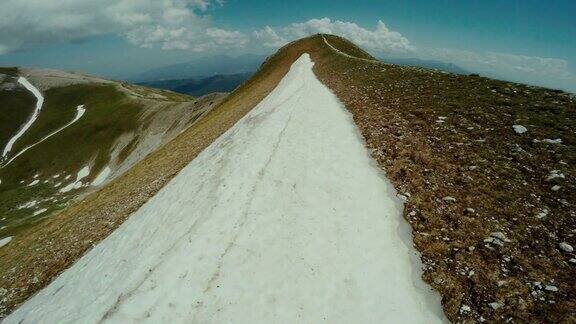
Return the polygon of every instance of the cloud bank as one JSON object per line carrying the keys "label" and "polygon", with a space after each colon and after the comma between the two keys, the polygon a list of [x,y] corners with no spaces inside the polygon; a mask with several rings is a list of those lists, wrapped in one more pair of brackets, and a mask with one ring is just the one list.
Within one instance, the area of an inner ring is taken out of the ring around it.
{"label": "cloud bank", "polygon": [[553,87],[558,87],[575,91],[576,89],[576,75],[570,71],[569,64],[566,60],[557,58],[550,58],[494,52],[476,52],[454,49],[440,48],[438,49],[422,49],[419,53],[420,58],[431,59],[457,64],[471,71],[475,71],[483,73],[489,76],[521,82],[525,82]]}
{"label": "cloud bank", "polygon": [[65,42],[103,34],[115,34],[124,36],[129,42],[142,47],[156,47],[169,50],[174,49],[190,50],[199,52],[217,48],[236,48],[244,46],[248,41],[248,37],[237,31],[230,31],[214,27],[205,12],[211,6],[221,5],[219,1],[205,0],[97,0],[65,0],[57,1],[35,0],[4,0],[1,6],[0,19],[0,49],[4,53],[22,48],[29,48],[48,43]]}
{"label": "cloud bank", "polygon": [[319,19],[312,19],[305,22],[295,23],[288,26],[273,28],[268,26],[253,33],[254,37],[268,47],[278,47],[290,41],[318,33],[333,34],[345,37],[360,46],[370,51],[376,52],[403,53],[411,52],[415,50],[408,40],[398,32],[390,30],[383,21],[378,21],[375,30],[370,30],[363,28],[352,22],[334,21],[328,18],[323,18]]}

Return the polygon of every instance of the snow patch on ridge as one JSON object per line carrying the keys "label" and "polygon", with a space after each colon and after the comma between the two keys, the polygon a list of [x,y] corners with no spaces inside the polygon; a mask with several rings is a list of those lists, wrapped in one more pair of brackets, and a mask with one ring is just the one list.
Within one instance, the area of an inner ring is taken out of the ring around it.
{"label": "snow patch on ridge", "polygon": [[202,152],[162,189],[107,238],[86,254],[45,288],[5,319],[5,323],[30,322],[101,322],[147,321],[152,322],[238,322],[255,323],[286,322],[343,322],[433,323],[444,321],[438,295],[430,292],[417,275],[420,265],[415,251],[403,228],[408,226],[402,215],[403,204],[395,197],[396,192],[370,157],[348,113],[339,101],[313,74],[311,58],[305,53],[292,66],[289,72],[266,98],[235,125]]}

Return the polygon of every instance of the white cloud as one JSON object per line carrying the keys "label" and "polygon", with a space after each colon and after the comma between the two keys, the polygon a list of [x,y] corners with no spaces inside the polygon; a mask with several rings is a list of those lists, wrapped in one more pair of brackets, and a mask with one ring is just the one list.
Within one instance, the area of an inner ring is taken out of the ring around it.
{"label": "white cloud", "polygon": [[276,28],[268,26],[253,33],[254,38],[269,47],[278,47],[290,41],[318,33],[335,34],[346,38],[360,46],[368,50],[375,52],[402,53],[410,52],[414,50],[408,39],[403,36],[398,32],[390,30],[382,21],[378,21],[376,28],[372,30],[365,29],[352,22],[334,21],[328,18],[312,19],[308,21],[300,23],[294,23],[288,26]]}
{"label": "white cloud", "polygon": [[[4,0],[1,6],[0,17],[0,47],[4,52],[21,48],[32,47],[45,43],[64,42],[102,34],[120,34],[132,43],[144,47],[157,47],[165,49],[186,49],[196,51],[203,51],[217,48],[241,46],[247,42],[247,36],[235,31],[228,31],[214,27],[205,12],[212,4],[222,5],[222,1],[202,0],[73,0],[48,1],[43,0]],[[232,36],[237,42],[231,41]]]}

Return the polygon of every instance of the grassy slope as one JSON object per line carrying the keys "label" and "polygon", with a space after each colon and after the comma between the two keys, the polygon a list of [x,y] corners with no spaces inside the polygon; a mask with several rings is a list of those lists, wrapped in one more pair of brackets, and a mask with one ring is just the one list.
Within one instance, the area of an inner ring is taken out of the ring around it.
{"label": "grassy slope", "polygon": [[[87,109],[83,117],[74,124],[35,147],[27,151],[7,166],[1,169],[2,187],[0,191],[0,214],[7,219],[0,221],[0,226],[11,225],[2,231],[2,235],[14,235],[24,226],[29,226],[42,219],[31,217],[30,209],[16,209],[15,206],[21,205],[33,199],[37,201],[58,196],[59,202],[47,201],[42,203],[40,207],[49,209],[47,214],[64,206],[67,199],[71,198],[77,193],[59,194],[55,184],[61,182],[66,174],[71,174],[73,178],[79,169],[93,161],[92,169],[95,174],[106,165],[109,159],[108,153],[117,137],[126,132],[133,130],[137,127],[137,118],[142,108],[132,101],[127,100],[125,95],[112,85],[74,85],[47,90],[44,94],[46,99],[38,119],[30,129],[13,147],[13,153],[16,153],[72,120],[76,114],[76,107],[83,103]],[[26,185],[32,182],[34,174],[40,174],[40,184],[30,187]],[[57,174],[62,175],[57,180],[51,177]]]}
{"label": "grassy slope", "polygon": [[[5,167],[0,168],[0,202],[0,237],[11,236],[42,221],[46,216],[66,206],[69,200],[73,199],[86,190],[85,188],[60,194],[59,189],[73,181],[81,168],[87,165],[91,165],[91,176],[83,181],[92,179],[109,163],[111,150],[117,139],[123,134],[134,132],[152,119],[155,114],[147,114],[145,118],[140,118],[147,110],[140,100],[151,100],[149,98],[168,103],[165,109],[169,109],[170,104],[193,101],[191,97],[170,92],[129,85],[132,97],[115,84],[79,84],[48,89],[44,94],[45,100],[41,113],[34,124],[14,145],[11,156],[15,154],[71,121],[76,116],[76,106],[84,104],[87,111],[79,120],[54,136],[27,151]],[[33,200],[39,202],[33,209],[26,208],[22,209],[15,208]],[[47,207],[47,212],[35,217],[33,211]],[[28,186],[33,180],[36,173],[40,182],[33,186]],[[125,150],[126,157],[134,146]],[[9,95],[13,91],[0,91]],[[67,175],[72,177],[68,180],[62,179]],[[63,183],[58,188],[54,186],[59,183]],[[58,178],[52,177],[59,174]]]}

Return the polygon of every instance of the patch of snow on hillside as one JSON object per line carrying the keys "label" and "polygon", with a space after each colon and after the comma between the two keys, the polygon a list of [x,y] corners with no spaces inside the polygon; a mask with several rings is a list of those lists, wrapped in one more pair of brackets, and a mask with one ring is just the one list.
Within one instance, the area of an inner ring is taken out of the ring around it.
{"label": "patch of snow on hillside", "polygon": [[4,164],[3,163],[2,168],[8,165],[25,152],[30,149],[38,145],[53,136],[57,134],[71,125],[81,118],[84,114],[86,110],[82,104],[77,107],[77,111],[76,115],[73,120],[49,134],[44,137],[35,143],[25,147],[25,148],[20,151]]}
{"label": "patch of snow on hillside", "polygon": [[4,247],[5,246],[9,243],[11,242],[12,238],[13,237],[6,237],[2,239],[0,239],[0,248]]}
{"label": "patch of snow on hillside", "polygon": [[41,214],[47,211],[47,209],[45,208],[44,208],[34,211],[33,216],[36,216]]}
{"label": "patch of snow on hillside", "polygon": [[[90,173],[90,168],[88,165],[79,170],[78,172],[75,181],[67,185],[59,190],[61,193],[65,193],[70,191],[74,189],[79,189],[83,184],[81,180],[88,176]],[[69,175],[64,179],[69,179],[70,175]]]}
{"label": "patch of snow on hillside", "polygon": [[96,177],[91,184],[93,186],[98,186],[102,184],[108,177],[111,172],[111,170],[109,166],[106,166]]}
{"label": "patch of snow on hillside", "polygon": [[309,56],[305,53],[295,62],[276,88],[241,120],[202,152],[162,189],[107,238],[91,250],[42,290],[5,319],[5,323],[31,322],[123,322],[272,323],[432,323],[444,321],[439,298],[420,278],[421,265],[409,235],[409,226],[402,217],[403,205],[396,197],[396,191],[371,159],[349,114],[331,91],[316,79]]}
{"label": "patch of snow on hillside", "polygon": [[38,117],[42,107],[44,100],[44,98],[39,90],[32,85],[27,79],[23,77],[19,77],[18,82],[34,95],[37,99],[36,105],[31,117],[23,126],[8,142],[3,150],[2,157],[6,157],[7,154],[11,151],[12,147],[17,140],[31,127]]}
{"label": "patch of snow on hillside", "polygon": [[36,199],[21,205],[17,206],[17,209],[31,208],[35,206],[37,203]]}

